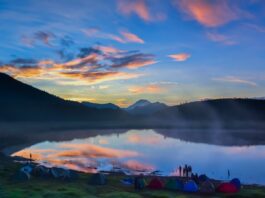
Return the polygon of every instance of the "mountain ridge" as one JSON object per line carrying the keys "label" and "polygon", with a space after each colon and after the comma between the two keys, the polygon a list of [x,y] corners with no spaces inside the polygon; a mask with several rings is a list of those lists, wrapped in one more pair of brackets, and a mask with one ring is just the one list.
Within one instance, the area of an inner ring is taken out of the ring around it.
{"label": "mountain ridge", "polygon": [[158,111],[159,111],[168,107],[166,104],[159,102],[153,102],[153,103],[145,99],[140,99],[131,105],[126,108],[123,109],[131,114],[136,115],[150,115]]}

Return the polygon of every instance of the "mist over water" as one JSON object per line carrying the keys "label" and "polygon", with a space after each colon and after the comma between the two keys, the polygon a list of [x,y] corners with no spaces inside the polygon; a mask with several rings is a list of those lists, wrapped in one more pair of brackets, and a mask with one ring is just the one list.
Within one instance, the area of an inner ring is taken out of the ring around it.
{"label": "mist over water", "polygon": [[263,168],[265,165],[265,146],[259,141],[260,145],[255,145],[254,140],[249,142],[246,140],[244,135],[240,138],[237,131],[216,131],[209,136],[210,131],[194,129],[178,130],[153,130],[128,130],[121,133],[120,131],[109,133],[92,132],[94,136],[78,138],[65,141],[46,141],[35,144],[12,154],[14,156],[20,156],[28,158],[30,153],[36,162],[50,166],[56,166],[69,168],[85,172],[94,172],[102,170],[108,171],[117,170],[122,170],[128,174],[134,174],[143,173],[148,174],[157,170],[163,175],[178,175],[177,167],[187,164],[192,166],[194,173],[205,174],[215,179],[228,180],[227,170],[230,170],[231,176],[230,178],[237,177],[247,184],[265,184],[265,171]]}

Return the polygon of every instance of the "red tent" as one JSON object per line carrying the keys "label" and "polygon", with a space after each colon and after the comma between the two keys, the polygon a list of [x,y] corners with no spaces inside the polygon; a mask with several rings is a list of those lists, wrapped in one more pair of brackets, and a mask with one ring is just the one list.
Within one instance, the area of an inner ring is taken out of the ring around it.
{"label": "red tent", "polygon": [[148,185],[148,188],[155,189],[162,189],[163,188],[163,184],[161,180],[158,178],[153,178]]}
{"label": "red tent", "polygon": [[238,190],[236,186],[234,184],[230,183],[222,183],[218,186],[217,190],[218,192],[225,193],[234,193],[238,192]]}

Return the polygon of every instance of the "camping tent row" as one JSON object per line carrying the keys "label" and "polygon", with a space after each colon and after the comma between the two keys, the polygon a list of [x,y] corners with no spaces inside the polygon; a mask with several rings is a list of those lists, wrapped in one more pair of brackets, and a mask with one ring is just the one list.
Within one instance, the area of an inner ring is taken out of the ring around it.
{"label": "camping tent row", "polygon": [[24,181],[31,180],[29,179],[33,176],[41,178],[52,178],[64,180],[73,180],[78,178],[78,174],[74,171],[66,169],[54,167],[52,168],[48,168],[44,166],[40,165],[35,166],[29,165],[27,165],[23,167],[13,175],[13,180],[22,182]]}
{"label": "camping tent row", "polygon": [[[195,182],[196,181],[190,180],[184,183],[180,180],[171,178],[165,184],[158,178],[156,177],[152,179],[151,180],[148,185],[146,185],[148,188],[153,189],[161,189],[165,188],[165,189],[181,191],[188,192],[192,193],[199,192],[206,194],[215,193],[215,192],[226,193],[235,193],[239,191],[241,187],[241,185],[240,180],[236,178],[226,183],[222,183],[216,188],[214,184],[208,179],[202,182],[199,187],[199,185]],[[146,183],[143,177],[139,177],[135,182],[134,184],[136,189],[142,189],[146,186],[143,185]]]}

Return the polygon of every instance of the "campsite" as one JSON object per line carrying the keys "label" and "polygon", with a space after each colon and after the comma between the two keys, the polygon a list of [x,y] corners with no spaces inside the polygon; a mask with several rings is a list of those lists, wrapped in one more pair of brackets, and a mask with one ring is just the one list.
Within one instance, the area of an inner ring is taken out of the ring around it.
{"label": "campsite", "polygon": [[[220,186],[221,181],[213,180],[207,180],[201,183],[199,189],[197,184],[191,180],[177,177],[164,177],[144,176],[144,182],[141,189],[135,189],[134,182],[125,184],[121,181],[129,177],[123,174],[112,173],[88,174],[77,172],[73,173],[72,176],[65,177],[65,174],[59,174],[59,169],[54,169],[53,173],[49,173],[39,166],[32,164],[33,169],[28,171],[32,172],[31,176],[22,177],[14,176],[22,168],[28,166],[15,163],[11,159],[1,156],[1,162],[4,158],[6,160],[0,165],[0,197],[3,198],[7,197],[20,198],[28,197],[37,198],[57,198],[84,197],[95,198],[99,197],[106,198],[153,198],[198,197],[204,196],[213,197],[265,197],[265,187],[254,185],[241,185],[240,189],[233,193],[225,193],[220,189],[216,192],[214,187],[218,186],[224,190],[229,184],[225,183],[226,186]],[[130,176],[130,178],[134,178],[137,176]],[[233,181],[237,183],[239,181]]]}

